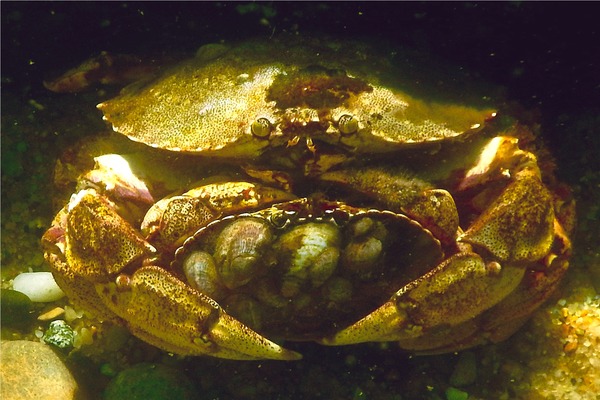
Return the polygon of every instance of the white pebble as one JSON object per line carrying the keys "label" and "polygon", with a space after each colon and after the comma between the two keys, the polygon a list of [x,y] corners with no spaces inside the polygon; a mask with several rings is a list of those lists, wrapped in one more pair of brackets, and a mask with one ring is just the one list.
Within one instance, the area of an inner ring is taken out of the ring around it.
{"label": "white pebble", "polygon": [[13,289],[26,295],[34,302],[50,302],[55,301],[63,297],[65,294],[56,283],[51,273],[49,272],[33,272],[29,273],[23,273],[14,278],[13,283]]}

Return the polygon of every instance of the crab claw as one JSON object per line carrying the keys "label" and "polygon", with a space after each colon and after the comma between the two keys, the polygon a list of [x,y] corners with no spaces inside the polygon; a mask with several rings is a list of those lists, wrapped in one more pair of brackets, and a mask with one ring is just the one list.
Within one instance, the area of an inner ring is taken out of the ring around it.
{"label": "crab claw", "polygon": [[164,270],[155,266],[147,266],[139,269],[132,276],[120,275],[114,282],[107,284],[97,284],[96,289],[99,296],[113,312],[125,320],[133,334],[154,345],[181,355],[209,355],[222,358],[249,360],[261,359],[294,360],[301,358],[300,354],[283,348],[260,335],[224,312],[214,300],[192,289]]}
{"label": "crab claw", "polygon": [[520,285],[509,296],[487,312],[482,322],[482,326],[485,331],[490,332],[490,340],[496,343],[507,338],[527,320],[532,311],[538,307],[549,298],[560,283],[569,266],[568,258],[571,248],[570,240],[559,223],[555,220],[555,237],[551,253],[539,261],[542,268],[528,271]]}
{"label": "crab claw", "polygon": [[473,245],[481,246],[501,260],[518,261],[537,261],[549,252],[555,236],[555,217],[552,197],[539,178],[539,173],[532,169],[524,169],[515,174],[515,179],[504,191],[473,224],[460,239]]}
{"label": "crab claw", "polygon": [[420,223],[429,230],[444,243],[450,243],[455,241],[459,224],[458,212],[452,196],[446,190],[429,188],[428,184],[411,175],[398,171],[394,173],[382,168],[371,168],[364,170],[357,168],[348,168],[343,170],[327,172],[320,177],[321,180],[336,183],[351,188],[367,197],[386,205],[389,209],[402,212]]}
{"label": "crab claw", "polygon": [[111,203],[93,189],[85,189],[73,196],[67,209],[60,213],[53,226],[44,237],[44,244],[48,249],[46,255],[53,267],[57,280],[78,303],[93,311],[102,318],[127,324],[134,335],[165,350],[184,355],[196,355],[207,354],[222,358],[239,359],[265,359],[292,360],[300,358],[299,354],[282,348],[255,332],[227,314],[222,309],[213,299],[192,289],[165,270],[157,266],[142,266],[134,272],[129,272],[135,267],[149,263],[148,259],[156,253],[155,249],[113,209]]}
{"label": "crab claw", "polygon": [[154,246],[163,251],[176,248],[199,227],[223,215],[255,209],[277,203],[295,199],[294,195],[284,191],[253,183],[240,181],[209,184],[193,189],[181,195],[172,196],[161,200],[154,204],[147,213],[141,225],[141,230],[144,235]]}
{"label": "crab claw", "polygon": [[76,271],[78,275],[92,279],[102,280],[107,274],[117,274],[128,265],[138,263],[144,258],[156,252],[155,248],[146,242],[137,231],[128,224],[114,209],[109,200],[99,194],[93,189],[84,189],[73,195],[69,203],[65,223],[64,255],[68,264]]}
{"label": "crab claw", "polygon": [[95,164],[95,168],[82,176],[79,184],[88,183],[93,187],[98,187],[111,198],[123,201],[129,201],[150,206],[155,202],[146,184],[134,174],[128,162],[122,155],[116,154],[106,154],[94,158]]}
{"label": "crab claw", "polygon": [[460,253],[451,257],[421,278],[410,283],[394,294],[388,302],[362,319],[331,337],[321,340],[324,345],[341,345],[373,341],[389,341],[413,339],[447,326],[456,326],[477,316],[497,303],[518,286],[522,279],[525,271],[522,267],[509,265],[503,266],[496,262],[485,263],[479,255],[472,253]]}

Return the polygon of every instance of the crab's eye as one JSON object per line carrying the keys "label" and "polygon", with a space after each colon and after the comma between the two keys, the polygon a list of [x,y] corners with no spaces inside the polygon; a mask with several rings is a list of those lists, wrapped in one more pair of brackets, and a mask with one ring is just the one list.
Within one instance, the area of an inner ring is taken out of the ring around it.
{"label": "crab's eye", "polygon": [[252,134],[260,138],[264,138],[269,136],[273,128],[273,126],[268,119],[263,117],[264,118],[259,118],[251,124],[251,130]]}
{"label": "crab's eye", "polygon": [[338,123],[339,130],[343,135],[347,135],[355,133],[358,129],[358,120],[353,116],[348,114],[344,114],[339,118]]}

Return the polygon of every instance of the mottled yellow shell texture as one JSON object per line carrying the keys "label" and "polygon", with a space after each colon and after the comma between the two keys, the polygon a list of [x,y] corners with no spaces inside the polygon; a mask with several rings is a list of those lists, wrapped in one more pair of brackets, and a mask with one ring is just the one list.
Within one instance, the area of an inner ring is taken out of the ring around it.
{"label": "mottled yellow shell texture", "polygon": [[[151,146],[169,150],[246,159],[259,156],[268,146],[286,145],[299,138],[345,145],[359,152],[386,152],[406,143],[435,141],[459,135],[481,126],[494,110],[474,108],[465,105],[424,102],[400,90],[402,77],[387,57],[376,54],[365,45],[293,38],[279,38],[249,41],[236,46],[204,45],[194,58],[164,71],[152,81],[137,82],[124,89],[118,97],[98,105],[115,131]],[[340,126],[343,119],[352,121],[346,128]],[[257,120],[261,125],[259,132],[253,131]]]}

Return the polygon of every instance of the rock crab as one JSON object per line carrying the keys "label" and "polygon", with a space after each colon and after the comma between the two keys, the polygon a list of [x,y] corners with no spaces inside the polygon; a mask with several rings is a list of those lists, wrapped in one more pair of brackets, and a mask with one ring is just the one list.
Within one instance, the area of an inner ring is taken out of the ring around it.
{"label": "rock crab", "polygon": [[313,340],[330,346],[373,341],[395,341],[404,349],[420,353],[448,352],[504,339],[513,333],[554,290],[567,268],[570,249],[566,217],[567,199],[558,195],[550,173],[542,172],[532,148],[527,128],[489,108],[420,100],[396,88],[392,68],[361,44],[275,39],[267,41],[251,41],[232,48],[221,45],[203,46],[195,58],[125,88],[118,97],[97,105],[115,131],[145,145],[157,164],[164,153],[195,154],[207,167],[197,177],[200,181],[156,202],[152,175],[134,173],[123,157],[114,154],[96,158],[97,167],[81,176],[77,190],[44,235],[45,254],[57,281],[72,300],[104,319],[124,324],[134,335],[164,350],[184,355],[207,355],[235,359],[297,359],[300,355],[275,343],[280,340]]}

